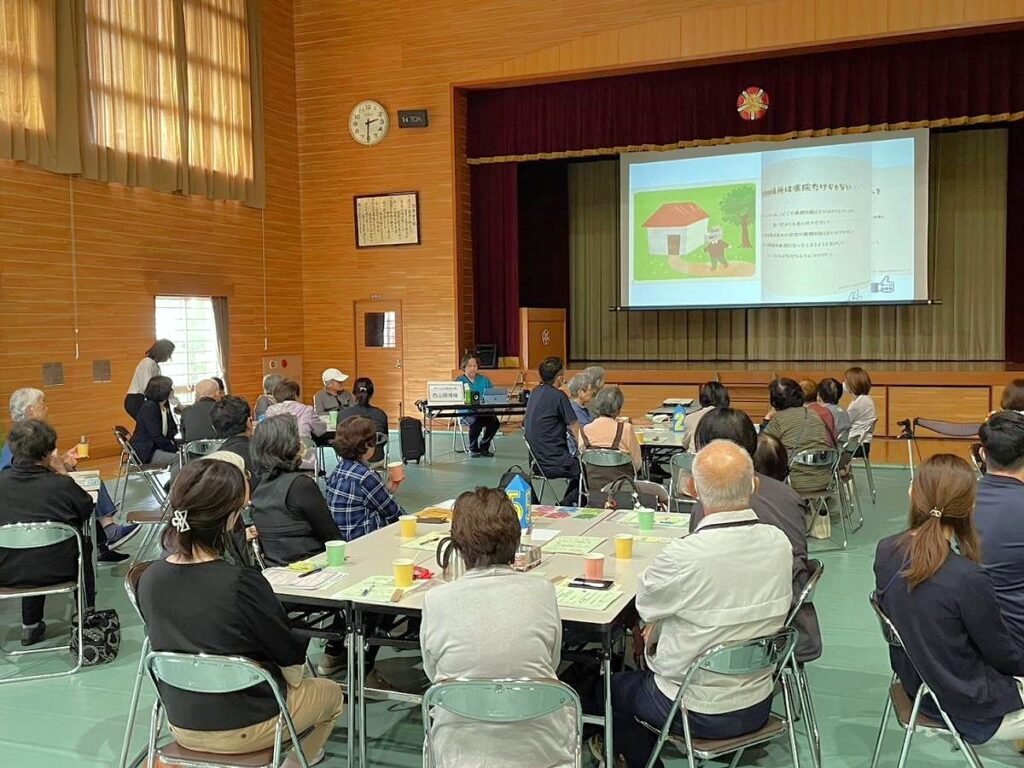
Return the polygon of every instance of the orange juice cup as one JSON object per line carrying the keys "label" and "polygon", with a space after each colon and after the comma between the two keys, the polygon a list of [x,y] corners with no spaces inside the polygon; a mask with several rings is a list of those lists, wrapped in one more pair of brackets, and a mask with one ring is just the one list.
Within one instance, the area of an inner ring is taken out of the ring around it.
{"label": "orange juice cup", "polygon": [[395,586],[403,589],[412,586],[413,582],[413,559],[395,559],[392,563]]}

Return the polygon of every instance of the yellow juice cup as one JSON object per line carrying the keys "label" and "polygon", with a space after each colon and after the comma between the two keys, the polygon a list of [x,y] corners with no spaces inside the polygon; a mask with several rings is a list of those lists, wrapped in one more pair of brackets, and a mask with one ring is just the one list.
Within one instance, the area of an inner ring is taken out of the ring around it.
{"label": "yellow juice cup", "polygon": [[402,589],[412,586],[413,582],[413,559],[395,559],[392,563],[395,586]]}
{"label": "yellow juice cup", "polygon": [[414,538],[417,533],[417,519],[416,515],[404,515],[399,517],[400,535],[401,538]]}
{"label": "yellow juice cup", "polygon": [[618,559],[631,559],[633,555],[633,543],[634,539],[632,534],[625,533],[623,534],[616,534],[614,538],[615,556]]}

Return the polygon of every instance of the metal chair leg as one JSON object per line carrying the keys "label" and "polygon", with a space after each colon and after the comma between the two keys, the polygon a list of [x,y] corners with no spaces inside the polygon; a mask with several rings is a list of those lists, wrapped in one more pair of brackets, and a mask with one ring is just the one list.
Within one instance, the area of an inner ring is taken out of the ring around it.
{"label": "metal chair leg", "polygon": [[[869,458],[865,453],[862,458],[867,478],[872,504],[876,503],[877,494],[873,478],[872,466]],[[911,467],[913,466],[911,458]]]}
{"label": "metal chair leg", "polygon": [[852,467],[850,467],[849,478],[849,486],[852,490],[851,496],[857,511],[859,519],[856,525],[853,529],[854,532],[859,531],[865,521],[862,504]]}
{"label": "metal chair leg", "polygon": [[119,768],[126,768],[131,739],[133,731],[144,673],[145,660],[148,653],[150,645],[148,637],[144,637],[140,655],[140,659],[131,699],[123,744],[119,762]]}
{"label": "metal chair leg", "polygon": [[794,659],[793,663],[794,669],[794,676],[797,688],[798,697],[803,716],[810,754],[814,768],[821,768],[820,737],[817,722],[805,669],[798,664]]}
{"label": "metal chair leg", "polygon": [[799,756],[796,742],[792,695],[790,689],[790,675],[788,671],[784,671],[781,676],[782,690],[785,709],[787,720],[787,728],[792,760],[793,768],[799,768]]}
{"label": "metal chair leg", "polygon": [[893,707],[889,689],[897,677],[894,673],[890,679],[890,683],[886,690],[885,703],[874,750],[870,766],[870,768],[877,768],[888,719],[891,713]]}
{"label": "metal chair leg", "polygon": [[921,701],[923,697],[920,688],[915,699],[905,731],[904,739],[898,763],[898,768],[905,768],[906,764],[908,760],[913,736],[916,730],[916,723],[920,708]]}

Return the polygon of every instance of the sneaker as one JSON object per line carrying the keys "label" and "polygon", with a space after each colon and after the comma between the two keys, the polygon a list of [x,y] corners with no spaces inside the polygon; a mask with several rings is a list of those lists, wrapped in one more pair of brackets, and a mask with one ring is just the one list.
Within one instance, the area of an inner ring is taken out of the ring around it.
{"label": "sneaker", "polygon": [[41,621],[31,627],[22,627],[21,646],[30,646],[42,641],[46,627],[45,621]]}
{"label": "sneaker", "polygon": [[107,544],[112,549],[117,549],[139,532],[140,528],[139,524],[129,524],[127,525],[118,525],[108,526],[104,531],[107,536]]}
{"label": "sneaker", "polygon": [[324,652],[322,655],[320,661],[317,666],[317,676],[328,677],[346,668],[347,662],[347,656],[343,654],[335,655]]}
{"label": "sneaker", "polygon": [[131,555],[111,550],[107,550],[99,554],[97,558],[98,564],[104,566],[113,566],[124,562],[130,559]]}

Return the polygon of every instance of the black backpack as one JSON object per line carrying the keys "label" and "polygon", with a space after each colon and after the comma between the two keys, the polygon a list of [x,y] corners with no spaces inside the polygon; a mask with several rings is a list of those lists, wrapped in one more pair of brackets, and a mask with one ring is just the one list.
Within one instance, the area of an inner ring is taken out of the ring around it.
{"label": "black backpack", "polygon": [[531,503],[538,504],[540,500],[535,487],[533,485],[529,473],[518,464],[512,466],[503,473],[499,479],[497,487],[503,490],[517,476],[522,478],[529,485],[531,496]]}

